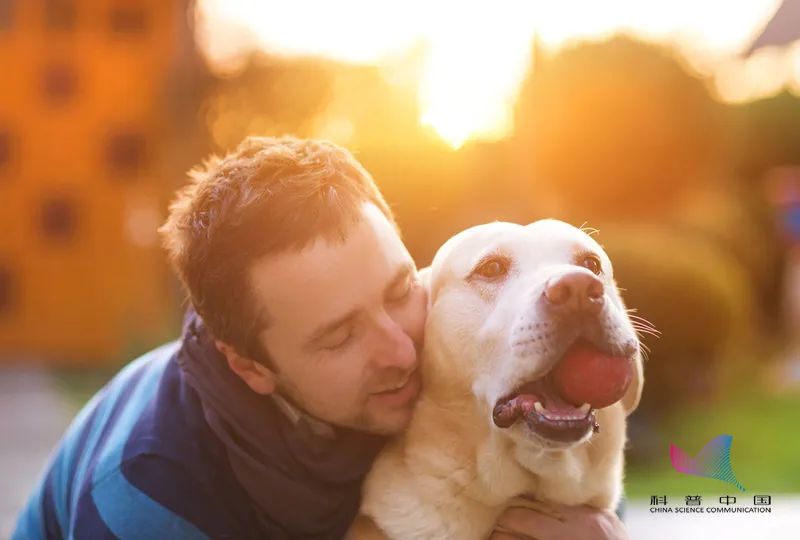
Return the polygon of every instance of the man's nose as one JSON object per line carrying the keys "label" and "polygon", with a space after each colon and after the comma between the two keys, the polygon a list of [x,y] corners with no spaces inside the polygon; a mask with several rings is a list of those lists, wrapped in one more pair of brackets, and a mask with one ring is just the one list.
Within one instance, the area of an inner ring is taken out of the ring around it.
{"label": "man's nose", "polygon": [[570,313],[580,312],[592,314],[596,314],[602,309],[604,301],[604,286],[602,281],[595,275],[587,271],[576,270],[548,279],[543,292],[543,297],[553,311]]}
{"label": "man's nose", "polygon": [[387,316],[381,321],[376,354],[376,361],[384,367],[395,367],[405,369],[411,369],[417,364],[417,352],[413,340],[406,333],[401,325],[395,322],[391,317]]}

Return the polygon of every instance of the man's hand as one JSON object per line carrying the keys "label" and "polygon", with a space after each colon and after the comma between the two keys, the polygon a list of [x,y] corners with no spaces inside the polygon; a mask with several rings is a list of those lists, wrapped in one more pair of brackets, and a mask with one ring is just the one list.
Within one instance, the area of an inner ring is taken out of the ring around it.
{"label": "man's hand", "polygon": [[498,520],[490,540],[628,540],[629,538],[622,522],[614,512],[600,510],[585,505],[572,507],[552,504],[547,504],[553,510],[549,515],[529,508],[511,507],[504,512]]}

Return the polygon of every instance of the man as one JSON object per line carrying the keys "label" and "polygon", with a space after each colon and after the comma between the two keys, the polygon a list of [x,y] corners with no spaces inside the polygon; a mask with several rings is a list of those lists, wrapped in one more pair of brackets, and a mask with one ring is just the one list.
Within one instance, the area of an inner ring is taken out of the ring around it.
{"label": "man", "polygon": [[[360,484],[386,437],[407,427],[421,384],[416,358],[423,341],[426,295],[389,209],[368,173],[345,150],[327,143],[289,138],[248,138],[232,153],[191,173],[192,183],[180,192],[161,231],[172,262],[186,288],[193,308],[187,315],[181,340],[158,348],[124,368],[79,414],[57,449],[42,482],[21,515],[14,538],[342,538],[358,510]],[[616,538],[621,526],[613,514],[566,508],[564,523],[528,512],[509,512],[500,519],[507,528],[535,534],[537,538]]]}

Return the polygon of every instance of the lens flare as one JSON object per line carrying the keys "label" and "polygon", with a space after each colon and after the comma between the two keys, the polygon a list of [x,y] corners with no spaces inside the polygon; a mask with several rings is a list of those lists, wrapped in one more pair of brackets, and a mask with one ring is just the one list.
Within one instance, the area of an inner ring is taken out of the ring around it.
{"label": "lens flare", "polygon": [[[758,76],[767,62],[762,59],[748,65],[731,67],[735,55],[746,49],[775,12],[781,0],[704,1],[681,0],[642,2],[637,0],[521,2],[506,0],[490,3],[408,0],[404,2],[362,2],[357,0],[276,2],[257,2],[250,0],[198,0],[195,14],[197,41],[212,70],[221,75],[235,74],[254,50],[280,55],[314,55],[347,62],[382,65],[416,47],[424,51],[417,82],[420,123],[430,127],[455,149],[472,139],[497,139],[512,130],[512,113],[517,90],[531,67],[531,51],[534,34],[547,52],[579,39],[600,39],[622,31],[641,38],[674,44],[686,56],[691,64],[707,74],[721,73],[716,82],[720,96],[737,101],[763,95],[767,90],[763,79]],[[781,81],[769,80],[769,90],[777,84],[795,86],[792,65],[800,63],[800,50],[796,47],[784,57],[788,68],[779,70]]]}

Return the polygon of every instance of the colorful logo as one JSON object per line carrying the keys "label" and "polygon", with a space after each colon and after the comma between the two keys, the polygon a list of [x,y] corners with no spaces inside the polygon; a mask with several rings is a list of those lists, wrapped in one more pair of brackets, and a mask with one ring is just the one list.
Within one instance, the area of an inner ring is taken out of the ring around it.
{"label": "colorful logo", "polygon": [[737,480],[733,471],[730,458],[730,453],[733,436],[724,434],[713,439],[703,447],[695,457],[690,456],[676,445],[670,443],[670,458],[673,468],[678,472],[691,475],[714,478],[730,483],[742,491],[746,490]]}

